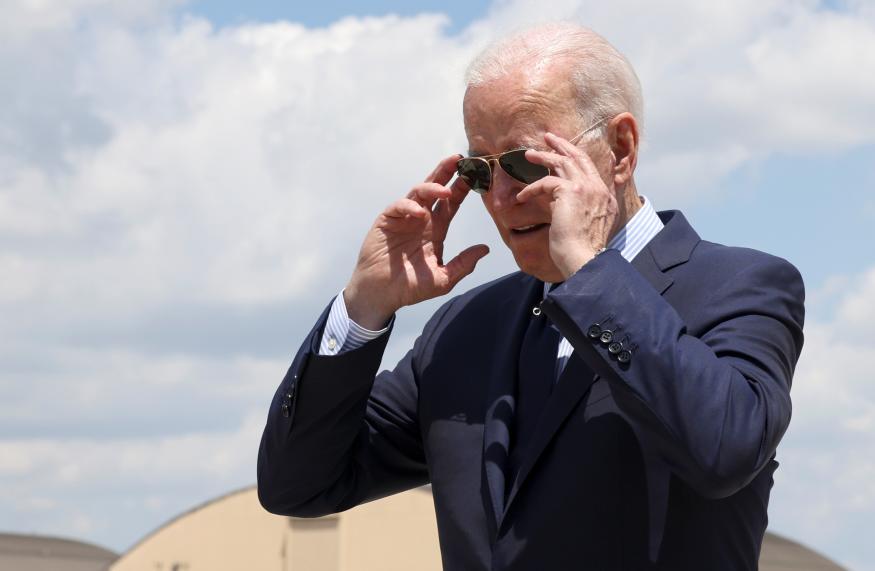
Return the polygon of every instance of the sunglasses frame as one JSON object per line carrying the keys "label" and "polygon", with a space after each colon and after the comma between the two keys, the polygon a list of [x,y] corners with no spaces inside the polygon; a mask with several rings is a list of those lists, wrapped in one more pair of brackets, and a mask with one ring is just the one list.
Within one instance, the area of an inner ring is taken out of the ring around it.
{"label": "sunglasses frame", "polygon": [[[493,176],[493,170],[492,163],[493,161],[503,169],[508,175],[517,180],[526,184],[530,184],[542,178],[551,174],[550,169],[533,163],[528,163],[534,166],[542,168],[544,173],[531,180],[527,180],[515,174],[503,165],[501,161],[507,154],[524,152],[530,149],[526,147],[520,147],[499,153],[490,155],[464,157],[456,162],[456,169],[458,176],[466,182],[471,190],[479,194],[486,194],[491,187]],[[489,174],[488,186],[484,189],[476,185],[472,185],[467,176],[461,173],[461,165],[464,161],[481,161],[486,164]],[[572,145],[577,144],[582,137],[588,133],[599,127],[613,117],[603,117],[579,133],[569,140]]]}

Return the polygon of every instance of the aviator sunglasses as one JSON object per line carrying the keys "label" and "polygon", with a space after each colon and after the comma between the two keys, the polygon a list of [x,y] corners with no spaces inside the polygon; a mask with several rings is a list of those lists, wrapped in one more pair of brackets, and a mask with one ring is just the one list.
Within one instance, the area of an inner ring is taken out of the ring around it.
{"label": "aviator sunglasses", "polygon": [[[532,163],[525,158],[526,147],[491,155],[468,157],[457,160],[456,169],[459,177],[467,183],[471,190],[480,194],[485,194],[490,188],[492,176],[492,161],[496,161],[507,174],[519,181],[526,184],[530,184],[550,174],[550,170],[545,166]],[[590,126],[568,141],[574,145],[586,134],[600,126],[611,117],[605,117]]]}

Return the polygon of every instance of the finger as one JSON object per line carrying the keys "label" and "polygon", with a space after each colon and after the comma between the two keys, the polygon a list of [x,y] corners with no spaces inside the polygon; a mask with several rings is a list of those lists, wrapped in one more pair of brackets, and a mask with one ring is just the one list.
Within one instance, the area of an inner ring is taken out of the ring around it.
{"label": "finger", "polygon": [[450,187],[450,194],[447,198],[438,200],[433,210],[435,224],[448,227],[450,222],[456,214],[461,204],[465,199],[470,191],[467,183],[462,178],[457,178]]}
{"label": "finger", "polygon": [[575,158],[549,151],[543,151],[528,149],[525,155],[527,161],[547,167],[551,172],[563,178],[571,179],[580,177],[584,175],[585,171],[581,169]]}
{"label": "finger", "polygon": [[415,201],[425,207],[431,210],[437,200],[448,198],[452,193],[451,189],[436,183],[420,183],[412,188],[406,197]]}
{"label": "finger", "polygon": [[547,132],[544,136],[546,142],[550,148],[560,154],[568,156],[575,156],[579,153],[582,152],[580,148],[576,146],[566,139],[551,132]]}
{"label": "finger", "polygon": [[426,177],[424,182],[429,183],[433,182],[442,185],[446,185],[452,178],[456,171],[456,164],[463,155],[455,154],[441,160],[433,171]]}
{"label": "finger", "polygon": [[450,187],[451,195],[445,199],[439,199],[432,210],[432,223],[434,231],[433,239],[437,253],[440,252],[439,258],[441,258],[443,249],[443,242],[446,237],[450,223],[455,216],[461,204],[467,196],[470,191],[469,185],[462,178],[457,178]]}
{"label": "finger", "polygon": [[594,163],[589,155],[582,149],[578,146],[571,143],[567,140],[549,132],[545,134],[545,140],[550,147],[554,149],[557,153],[573,157],[582,170],[588,174],[597,174],[597,170]]}
{"label": "finger", "polygon": [[468,195],[470,191],[470,188],[466,181],[460,177],[457,177],[450,186],[451,194],[447,201],[450,208],[451,217],[454,216],[459,207]]}
{"label": "finger", "polygon": [[552,151],[540,151],[533,149],[526,150],[526,160],[537,165],[541,165],[547,167],[550,171],[566,177],[576,173],[582,173],[574,157],[570,157],[566,155],[561,155]]}
{"label": "finger", "polygon": [[444,266],[448,282],[447,292],[451,289],[463,278],[473,272],[478,262],[489,253],[489,247],[483,244],[479,244],[465,249]]}
{"label": "finger", "polygon": [[568,180],[555,176],[547,176],[525,187],[518,193],[516,198],[519,203],[524,203],[535,197],[548,194],[551,198],[564,184],[568,184]]}
{"label": "finger", "polygon": [[428,215],[428,210],[417,202],[408,198],[403,198],[391,204],[382,214],[388,218],[402,218],[409,217],[422,218]]}

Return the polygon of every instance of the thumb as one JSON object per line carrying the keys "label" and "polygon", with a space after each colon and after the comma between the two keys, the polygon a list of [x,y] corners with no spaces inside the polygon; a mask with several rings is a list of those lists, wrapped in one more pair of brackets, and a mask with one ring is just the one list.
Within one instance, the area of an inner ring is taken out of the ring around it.
{"label": "thumb", "polygon": [[483,244],[478,244],[465,249],[456,256],[445,265],[445,269],[448,281],[448,291],[454,287],[461,279],[473,272],[478,262],[489,253],[489,247]]}

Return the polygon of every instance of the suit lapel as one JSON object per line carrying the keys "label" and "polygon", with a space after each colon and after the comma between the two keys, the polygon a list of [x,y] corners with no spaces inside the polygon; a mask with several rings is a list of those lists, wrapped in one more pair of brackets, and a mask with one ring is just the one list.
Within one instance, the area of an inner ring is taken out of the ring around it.
{"label": "suit lapel", "polygon": [[653,256],[651,249],[648,247],[641,251],[631,263],[661,296],[673,283],[673,279],[661,270]]}
{"label": "suit lapel", "polygon": [[523,285],[518,291],[501,302],[500,318],[494,325],[495,332],[505,332],[496,349],[496,355],[509,355],[513,358],[499,358],[495,360],[496,365],[488,380],[487,409],[484,421],[483,457],[484,481],[488,490],[486,496],[490,501],[496,529],[504,511],[506,487],[511,484],[507,481],[507,461],[510,443],[510,431],[515,411],[515,388],[517,375],[518,359],[514,358],[519,352],[531,308],[540,300],[543,293],[543,283],[527,275],[523,280]]}
{"label": "suit lapel", "polygon": [[664,272],[688,261],[693,251],[701,239],[680,211],[666,211],[658,213],[665,226],[632,261],[632,265],[647,279],[657,292],[663,294],[673,284],[673,278]]}
{"label": "suit lapel", "polygon": [[[595,381],[596,377],[583,360],[573,353],[554,390],[539,421],[527,455],[523,460],[502,513],[497,520],[499,525],[543,451]],[[687,261],[700,238],[678,210],[658,213],[665,226],[634,259],[632,264],[662,296],[674,281],[665,271]],[[515,367],[512,372],[514,380],[517,373]],[[524,326],[517,323],[517,327],[524,331]],[[513,398],[513,389],[511,385],[511,403]],[[515,346],[519,347],[519,337]]]}
{"label": "suit lapel", "polygon": [[528,451],[520,466],[520,470],[509,495],[505,513],[514,500],[520,488],[549,442],[559,429],[568,416],[577,406],[579,402],[589,390],[596,377],[581,358],[572,353],[538,422]]}

